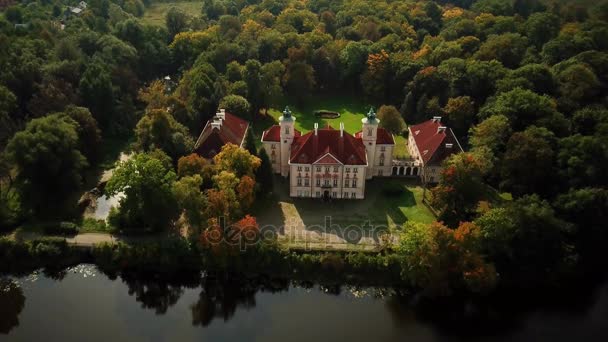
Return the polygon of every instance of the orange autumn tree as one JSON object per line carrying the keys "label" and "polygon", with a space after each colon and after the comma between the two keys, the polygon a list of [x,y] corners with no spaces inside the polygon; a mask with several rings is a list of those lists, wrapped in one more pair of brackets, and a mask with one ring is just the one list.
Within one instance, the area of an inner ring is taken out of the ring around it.
{"label": "orange autumn tree", "polygon": [[398,249],[402,264],[402,277],[414,286],[419,287],[433,294],[447,295],[460,288],[465,288],[474,292],[484,292],[494,287],[496,283],[496,272],[494,266],[486,262],[480,252],[479,238],[480,234],[479,228],[472,223],[467,222],[461,223],[457,229],[451,229],[440,223],[436,222],[429,225],[417,223],[408,223],[404,226],[404,230]]}
{"label": "orange autumn tree", "polygon": [[179,158],[177,168],[179,178],[180,177],[190,176],[197,175],[202,175],[205,167],[208,163],[204,158],[195,153],[190,154],[190,155]]}
{"label": "orange autumn tree", "polygon": [[373,53],[369,54],[365,71],[361,77],[361,83],[367,95],[380,101],[386,100],[387,88],[390,84],[389,80],[391,76],[391,64],[389,54],[384,50],[382,50],[378,53]]}
{"label": "orange autumn tree", "polygon": [[483,163],[473,153],[461,153],[453,155],[445,161],[439,184],[432,191],[432,205],[440,211],[440,219],[454,226],[459,222],[469,220],[473,217],[479,202],[484,198],[486,187],[483,181],[484,170],[486,169]]}
{"label": "orange autumn tree", "polygon": [[236,188],[237,197],[241,204],[241,209],[246,210],[250,208],[253,204],[255,199],[255,187],[256,183],[251,177],[247,176],[243,176],[240,181]]}
{"label": "orange autumn tree", "polygon": [[214,257],[222,258],[236,255],[241,252],[245,251],[246,248],[255,244],[259,240],[260,234],[259,226],[255,217],[248,215],[232,224],[223,224],[224,221],[213,218],[209,220],[207,229],[201,233],[199,240],[201,247],[210,251]]}

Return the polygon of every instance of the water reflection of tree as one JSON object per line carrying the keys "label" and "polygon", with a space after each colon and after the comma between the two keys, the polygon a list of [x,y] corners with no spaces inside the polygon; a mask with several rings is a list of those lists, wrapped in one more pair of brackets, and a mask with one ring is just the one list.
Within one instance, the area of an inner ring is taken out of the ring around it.
{"label": "water reflection of tree", "polygon": [[13,281],[9,279],[0,278],[0,334],[8,334],[11,330],[19,325],[18,317],[25,305],[25,297],[21,288]]}
{"label": "water reflection of tree", "polygon": [[143,308],[148,309],[154,309],[156,314],[165,314],[169,307],[173,306],[179,299],[182,295],[184,291],[182,285],[177,284],[173,284],[155,279],[146,279],[134,277],[130,277],[128,278],[123,278],[129,289],[129,295],[134,295],[137,302],[141,303]]}
{"label": "water reflection of tree", "polygon": [[274,280],[270,281],[259,278],[252,279],[236,275],[222,274],[218,274],[205,277],[202,281],[202,289],[197,302],[191,306],[192,314],[192,321],[193,325],[207,326],[216,318],[221,318],[226,321],[232,318],[238,308],[250,309],[256,306],[255,295],[258,291],[277,292],[287,290],[290,284],[285,280]]}

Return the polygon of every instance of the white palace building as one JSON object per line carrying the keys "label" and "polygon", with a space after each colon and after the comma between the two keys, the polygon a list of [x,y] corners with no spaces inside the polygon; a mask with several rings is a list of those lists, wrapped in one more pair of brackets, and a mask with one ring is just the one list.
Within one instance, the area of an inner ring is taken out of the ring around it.
{"label": "white palace building", "polygon": [[[410,134],[409,152],[414,158],[401,161],[392,159],[396,139],[385,129],[378,126],[380,122],[372,108],[362,120],[362,130],[354,134],[347,133],[342,122],[338,131],[330,126],[320,127],[315,123],[314,130],[304,134],[294,128],[295,118],[287,107],[279,119],[279,124],[271,127],[262,133],[263,146],[271,161],[274,172],[290,179],[290,197],[299,197],[333,199],[364,199],[366,181],[375,177],[406,176],[401,165],[407,165],[412,169],[417,168],[416,172],[408,172],[408,176],[421,176],[423,167],[432,161],[433,168],[437,168],[446,155],[444,149],[436,146],[441,144],[448,133],[455,139],[452,132],[436,125],[440,120],[434,119],[429,121],[435,124],[417,125],[425,131],[417,130]],[[427,148],[426,141],[416,140],[416,136],[431,138],[436,151],[441,150],[442,158],[428,158],[436,152],[427,150],[417,153],[419,147]],[[446,152],[457,151],[456,147]],[[436,134],[430,133],[433,128]]]}

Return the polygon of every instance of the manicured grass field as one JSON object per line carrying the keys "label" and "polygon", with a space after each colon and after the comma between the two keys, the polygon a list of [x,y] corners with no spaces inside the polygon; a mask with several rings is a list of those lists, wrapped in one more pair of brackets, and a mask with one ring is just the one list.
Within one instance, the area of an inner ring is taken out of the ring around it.
{"label": "manicured grass field", "polygon": [[[314,129],[314,123],[319,123],[320,128],[329,124],[336,129],[339,129],[340,122],[344,123],[346,131],[353,134],[361,130],[361,121],[369,110],[370,106],[355,99],[347,97],[336,96],[334,97],[323,98],[317,97],[309,100],[306,104],[301,106],[293,104],[289,104],[292,113],[296,118],[295,128],[305,133]],[[317,110],[325,110],[338,112],[342,115],[335,119],[325,119],[316,117],[313,112]],[[282,114],[284,106],[278,108],[269,109],[269,114],[277,120]]]}
{"label": "manicured grass field", "polygon": [[201,11],[203,3],[202,1],[178,1],[174,2],[170,2],[154,3],[147,8],[146,9],[144,15],[141,20],[143,24],[148,24],[160,26],[165,26],[165,18],[166,14],[171,7],[176,7],[191,16],[200,16]]}
{"label": "manicured grass field", "polygon": [[[336,200],[326,204],[319,199],[308,198],[302,199],[288,197],[288,183],[279,177],[275,177],[275,193],[276,199],[258,208],[255,213],[260,224],[267,224],[279,226],[290,223],[305,227],[316,225],[323,225],[327,217],[331,217],[331,223],[344,227],[351,225],[363,225],[366,221],[375,226],[383,226],[398,229],[407,221],[426,223],[434,222],[435,218],[429,209],[423,204],[422,199],[423,190],[416,180],[402,179],[376,178],[366,182],[366,198],[362,200]],[[400,189],[400,192],[387,193],[387,189]]]}
{"label": "manicured grass field", "polygon": [[[339,129],[340,123],[344,123],[346,132],[353,134],[361,130],[361,119],[363,119],[369,110],[370,106],[353,98],[336,96],[329,98],[315,98],[307,102],[307,104],[302,106],[294,105],[289,106],[296,119],[295,127],[303,133],[314,129],[314,122],[319,123],[319,127],[324,127],[329,123],[334,129]],[[254,129],[257,134],[269,126],[278,122],[278,118],[282,115],[284,108],[273,108],[268,111],[269,115],[275,120],[267,120],[259,125],[254,124]],[[405,158],[409,156],[407,148],[407,139],[403,136],[395,135],[395,141],[396,145],[394,153],[394,158]],[[317,110],[326,110],[338,112],[341,114],[340,118],[332,119],[326,119],[318,118],[312,113]]]}

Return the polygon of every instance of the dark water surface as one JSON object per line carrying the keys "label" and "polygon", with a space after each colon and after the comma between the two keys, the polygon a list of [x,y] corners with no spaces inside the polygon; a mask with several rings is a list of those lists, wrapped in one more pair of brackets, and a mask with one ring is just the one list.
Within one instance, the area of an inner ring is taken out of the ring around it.
{"label": "dark water surface", "polygon": [[347,287],[300,286],[278,281],[255,282],[232,279],[204,278],[202,282],[187,286],[135,279],[110,279],[91,265],[80,265],[59,276],[48,277],[38,271],[24,278],[0,278],[0,341],[282,341],[458,341],[462,340],[501,341],[608,341],[608,286],[600,287],[584,301],[572,304],[507,313],[494,309],[462,304],[457,308],[441,305],[423,304],[397,297],[391,290]]}

